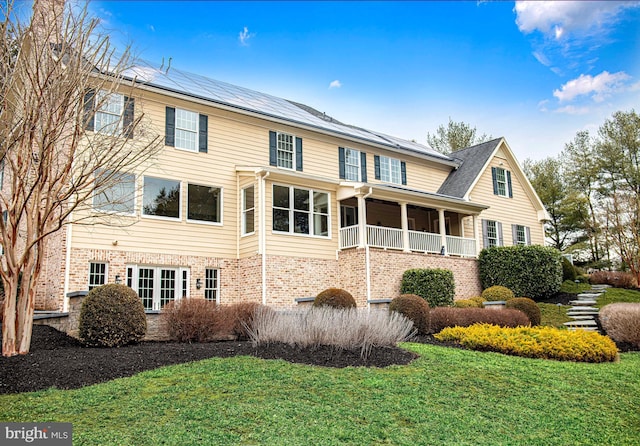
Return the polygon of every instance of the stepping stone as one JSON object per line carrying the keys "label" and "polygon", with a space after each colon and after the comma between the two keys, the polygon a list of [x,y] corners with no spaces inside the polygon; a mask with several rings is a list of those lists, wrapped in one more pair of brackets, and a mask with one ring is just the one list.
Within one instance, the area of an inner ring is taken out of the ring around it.
{"label": "stepping stone", "polygon": [[601,293],[581,293],[577,295],[578,299],[596,299],[601,296]]}
{"label": "stepping stone", "polygon": [[581,306],[586,306],[595,305],[597,301],[593,300],[588,300],[584,299],[586,300],[575,300],[568,302],[572,305]]}
{"label": "stepping stone", "polygon": [[568,315],[569,318],[576,320],[593,320],[593,315],[581,315],[575,314],[577,315]]}
{"label": "stepping stone", "polygon": [[597,324],[595,320],[574,320],[576,321],[572,321],[564,323],[565,326],[570,327],[578,328],[589,327],[596,327],[597,330]]}

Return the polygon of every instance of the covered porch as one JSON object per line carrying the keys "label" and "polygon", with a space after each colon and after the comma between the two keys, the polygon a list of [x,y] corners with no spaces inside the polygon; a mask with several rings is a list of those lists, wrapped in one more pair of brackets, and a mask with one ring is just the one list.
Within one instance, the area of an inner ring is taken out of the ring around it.
{"label": "covered porch", "polygon": [[450,197],[386,185],[350,185],[341,185],[338,194],[339,216],[339,249],[371,247],[396,250],[466,257],[476,257],[479,251],[477,228],[477,215],[487,207]]}

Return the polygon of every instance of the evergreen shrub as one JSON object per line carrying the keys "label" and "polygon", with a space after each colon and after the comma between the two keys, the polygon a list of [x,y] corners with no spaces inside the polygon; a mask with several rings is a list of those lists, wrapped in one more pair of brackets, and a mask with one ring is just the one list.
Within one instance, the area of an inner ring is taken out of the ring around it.
{"label": "evergreen shrub", "polygon": [[510,308],[519,310],[525,313],[528,317],[530,321],[532,326],[540,325],[541,321],[541,311],[536,302],[531,299],[524,297],[519,297],[508,300],[506,304],[506,308]]}
{"label": "evergreen shrub", "polygon": [[317,295],[312,306],[316,307],[327,306],[334,308],[356,308],[356,302],[352,295],[346,290],[338,288],[328,288]]}
{"label": "evergreen shrub", "polygon": [[404,294],[392,300],[389,306],[389,311],[391,312],[395,311],[401,314],[413,322],[415,328],[419,334],[427,334],[429,327],[429,305],[422,297],[411,294]]}
{"label": "evergreen shrub", "polygon": [[400,293],[405,294],[415,294],[425,299],[431,308],[442,306],[452,306],[455,294],[455,284],[452,271],[443,269],[411,269],[404,272],[402,280]]}

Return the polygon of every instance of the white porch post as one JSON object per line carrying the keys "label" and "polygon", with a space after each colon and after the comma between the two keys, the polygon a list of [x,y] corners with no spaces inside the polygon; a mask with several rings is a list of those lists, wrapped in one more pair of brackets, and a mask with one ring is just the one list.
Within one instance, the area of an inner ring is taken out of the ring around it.
{"label": "white porch post", "polygon": [[447,255],[446,238],[446,229],[445,214],[445,210],[443,209],[438,209],[439,219],[439,230],[441,238],[441,245],[443,250],[442,253],[443,255]]}
{"label": "white porch post", "polygon": [[403,248],[404,252],[410,252],[409,240],[408,223],[408,219],[407,202],[400,202],[401,210],[401,223],[403,242]]}
{"label": "white porch post", "polygon": [[479,254],[480,250],[480,238],[478,232],[478,220],[477,222],[478,216],[476,215],[472,215],[473,221],[473,234],[475,239],[476,247],[476,256]]}
{"label": "white porch post", "polygon": [[366,223],[367,219],[366,206],[366,195],[362,194],[357,195],[358,205],[358,248],[364,248],[367,244],[367,227]]}

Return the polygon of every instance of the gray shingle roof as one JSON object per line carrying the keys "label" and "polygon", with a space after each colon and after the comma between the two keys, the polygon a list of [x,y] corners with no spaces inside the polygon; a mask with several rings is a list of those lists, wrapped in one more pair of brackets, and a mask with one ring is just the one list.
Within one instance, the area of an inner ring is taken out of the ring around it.
{"label": "gray shingle roof", "polygon": [[290,101],[270,95],[173,68],[164,70],[146,61],[140,61],[138,65],[128,70],[124,74],[142,84],[228,106],[241,110],[254,112],[264,116],[281,119],[296,124],[314,127],[341,136],[345,136],[388,147],[392,150],[409,151],[450,165],[455,164],[451,158],[434,150],[429,146],[342,123],[308,106]]}
{"label": "gray shingle roof", "polygon": [[451,197],[464,198],[477,177],[503,138],[499,138],[463,149],[450,154],[451,157],[461,162],[459,167],[451,172],[438,190],[438,194],[446,195]]}

